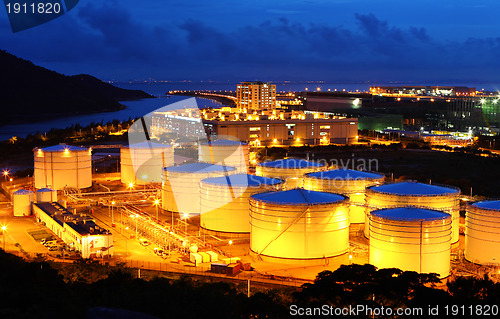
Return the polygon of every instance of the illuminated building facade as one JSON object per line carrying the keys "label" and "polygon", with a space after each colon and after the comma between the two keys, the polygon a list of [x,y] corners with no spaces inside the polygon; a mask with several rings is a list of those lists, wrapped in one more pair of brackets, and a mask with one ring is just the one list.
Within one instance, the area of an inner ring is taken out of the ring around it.
{"label": "illuminated building facade", "polygon": [[57,236],[61,239],[70,247],[81,252],[82,258],[98,257],[103,256],[111,256],[113,253],[113,234],[107,230],[96,225],[92,218],[86,215],[74,214],[69,211],[64,207],[57,203],[33,203],[33,212],[37,220],[44,223],[46,227],[52,231]]}
{"label": "illuminated building facade", "polygon": [[313,145],[328,144],[332,143],[337,144],[349,144],[357,141],[358,129],[358,121],[354,118],[312,119],[272,120],[238,121],[222,121],[210,120],[204,121],[207,134],[215,136],[219,135],[234,136],[240,140],[256,145],[297,145],[308,144]]}
{"label": "illuminated building facade", "polygon": [[268,83],[258,81],[256,82],[243,82],[237,85],[237,106],[241,109],[251,110],[274,109],[276,106],[276,85]]}
{"label": "illuminated building facade", "polygon": [[373,94],[405,95],[412,95],[435,96],[455,96],[459,97],[470,96],[476,96],[476,88],[472,86],[472,88],[460,86],[400,86],[398,87],[384,86],[382,87],[370,87],[370,92]]}

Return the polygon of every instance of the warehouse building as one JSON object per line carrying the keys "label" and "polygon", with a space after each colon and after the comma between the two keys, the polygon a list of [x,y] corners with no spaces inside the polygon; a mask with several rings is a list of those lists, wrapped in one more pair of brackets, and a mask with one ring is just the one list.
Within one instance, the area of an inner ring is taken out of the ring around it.
{"label": "warehouse building", "polygon": [[74,214],[64,207],[57,203],[33,203],[33,213],[38,221],[41,222],[57,236],[65,242],[69,247],[81,252],[82,258],[109,256],[113,256],[113,237],[112,233],[96,224],[90,216],[79,214]]}

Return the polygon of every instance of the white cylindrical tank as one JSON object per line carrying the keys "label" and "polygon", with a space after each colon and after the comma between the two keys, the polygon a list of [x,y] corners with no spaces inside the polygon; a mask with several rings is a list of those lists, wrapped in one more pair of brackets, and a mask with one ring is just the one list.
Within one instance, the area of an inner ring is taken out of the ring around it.
{"label": "white cylindrical tank", "polygon": [[291,189],[303,186],[303,178],[305,174],[313,172],[322,171],[327,168],[327,164],[300,159],[287,158],[289,159],[283,159],[270,162],[259,163],[256,168],[256,174],[260,176],[282,179],[286,181],[285,185],[287,189]]}
{"label": "white cylindrical tank", "polygon": [[216,140],[200,144],[199,147],[198,157],[200,162],[204,162],[235,167],[239,173],[247,173],[249,164],[249,149],[248,144],[237,141],[225,139]]}
{"label": "white cylindrical tank", "polygon": [[166,210],[183,214],[187,214],[190,216],[204,213],[200,206],[200,181],[206,178],[229,175],[237,171],[233,167],[217,165],[208,163],[193,163],[176,166],[167,167],[163,169],[162,196],[162,208]]}
{"label": "white cylindrical tank", "polygon": [[57,190],[67,187],[80,189],[87,188],[92,186],[92,168],[91,149],[89,148],[60,144],[51,147],[34,149],[34,174],[35,188],[51,188]]}
{"label": "white cylindrical tank", "polygon": [[348,196],[350,205],[349,210],[350,223],[361,224],[365,223],[365,191],[366,187],[382,184],[386,176],[378,173],[341,168],[332,170],[309,173],[304,176],[304,188],[310,190],[343,194]]}
{"label": "white cylindrical tank", "polygon": [[57,191],[54,190],[49,188],[44,188],[36,190],[36,199],[37,203],[50,202],[57,202]]}
{"label": "white cylindrical tank", "polygon": [[29,190],[20,189],[12,193],[13,215],[16,217],[20,217],[27,216],[31,215],[31,204],[33,201],[33,192]]}
{"label": "white cylindrical tank", "polygon": [[200,223],[201,227],[212,231],[230,233],[250,233],[250,228],[249,216],[250,206],[249,201],[251,195],[258,193],[274,190],[275,191],[281,188],[283,181],[279,179],[268,178],[254,175],[242,174],[232,175],[205,179],[201,181],[200,187],[201,195],[201,207],[204,212],[200,217]]}
{"label": "white cylindrical tank", "polygon": [[162,168],[173,165],[174,163],[174,148],[170,145],[157,143],[149,141],[138,143],[125,146],[120,149],[121,169],[121,182],[127,185],[131,184],[140,185],[151,183],[160,183],[161,181]]}
{"label": "white cylindrical tank", "polygon": [[346,196],[330,193],[318,192],[301,189],[293,189],[287,191],[269,192],[252,195],[250,201],[250,222],[251,226],[250,243],[250,248],[254,253],[275,258],[292,259],[321,259],[339,255],[348,251],[349,243],[349,233],[348,202]]}
{"label": "white cylindrical tank", "polygon": [[411,181],[390,183],[379,186],[374,186],[366,188],[366,206],[365,229],[365,236],[369,239],[369,215],[372,210],[410,206],[433,209],[446,212],[452,216],[452,243],[458,242],[459,238],[459,212],[460,208],[459,197],[461,193],[459,189],[451,186],[446,186],[434,185],[419,183]]}
{"label": "white cylindrical tank", "polygon": [[500,200],[492,200],[478,202],[467,205],[465,227],[465,258],[473,263],[484,264],[491,264],[500,265]]}
{"label": "white cylindrical tank", "polygon": [[451,215],[440,211],[411,207],[385,209],[372,211],[370,215],[370,234],[369,263],[379,268],[398,268],[404,271],[415,271],[419,273],[437,273],[441,277],[447,277],[450,272],[451,234],[452,226]]}

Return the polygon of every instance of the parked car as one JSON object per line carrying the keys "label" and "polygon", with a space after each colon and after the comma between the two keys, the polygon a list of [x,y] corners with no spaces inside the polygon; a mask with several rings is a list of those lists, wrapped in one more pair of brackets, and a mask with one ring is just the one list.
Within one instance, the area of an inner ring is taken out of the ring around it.
{"label": "parked car", "polygon": [[145,246],[149,246],[149,242],[145,239],[144,238],[140,238],[139,240],[141,244],[141,245]]}
{"label": "parked car", "polygon": [[57,241],[55,240],[49,240],[51,241],[46,241],[42,244],[47,247],[52,245],[56,245],[57,243]]}

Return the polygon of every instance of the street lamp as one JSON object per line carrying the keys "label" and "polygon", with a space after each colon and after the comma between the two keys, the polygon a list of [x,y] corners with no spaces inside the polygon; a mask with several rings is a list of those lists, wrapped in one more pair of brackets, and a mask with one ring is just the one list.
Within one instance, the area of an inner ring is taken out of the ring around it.
{"label": "street lamp", "polygon": [[156,218],[158,222],[158,206],[160,202],[159,199],[155,199],[154,202],[154,203],[156,207]]}
{"label": "street lamp", "polygon": [[4,224],[1,229],[2,229],[3,241],[3,249],[5,253],[5,233],[7,228]]}
{"label": "street lamp", "polygon": [[115,204],[115,201],[112,201],[111,204],[112,204],[111,209],[111,219],[112,225],[114,228],[114,213],[113,209]]}
{"label": "street lamp", "polygon": [[10,170],[5,170],[4,169],[3,174],[5,178],[5,181],[7,181],[7,177],[8,177],[10,172],[8,171]]}

